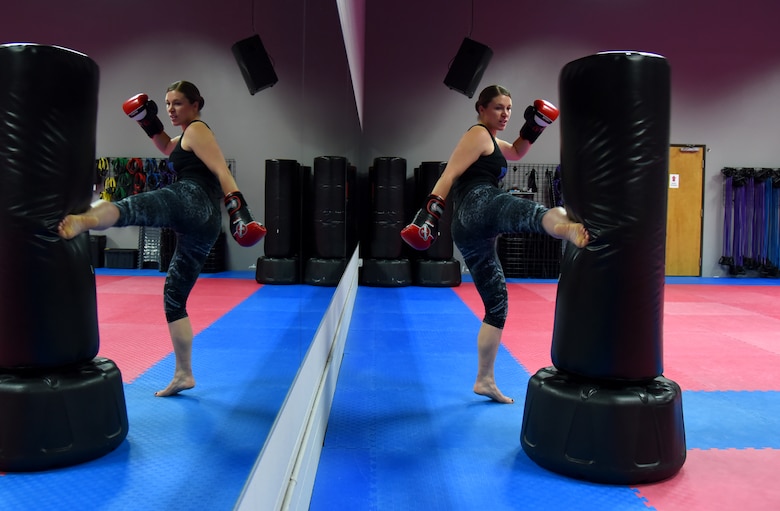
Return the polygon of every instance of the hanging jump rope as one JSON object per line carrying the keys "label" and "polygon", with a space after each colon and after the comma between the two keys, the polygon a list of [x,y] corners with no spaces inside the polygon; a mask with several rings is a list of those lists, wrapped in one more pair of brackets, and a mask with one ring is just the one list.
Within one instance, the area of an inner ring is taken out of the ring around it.
{"label": "hanging jump rope", "polygon": [[732,228],[734,209],[733,184],[736,169],[727,167],[721,170],[723,177],[724,216],[723,231],[723,238],[722,254],[718,264],[728,267],[730,275],[734,266],[734,259],[732,247]]}
{"label": "hanging jump rope", "polygon": [[767,252],[767,257],[768,261],[765,269],[768,276],[777,276],[780,265],[780,169],[774,169],[770,179],[766,182],[767,192],[767,243],[768,247]]}

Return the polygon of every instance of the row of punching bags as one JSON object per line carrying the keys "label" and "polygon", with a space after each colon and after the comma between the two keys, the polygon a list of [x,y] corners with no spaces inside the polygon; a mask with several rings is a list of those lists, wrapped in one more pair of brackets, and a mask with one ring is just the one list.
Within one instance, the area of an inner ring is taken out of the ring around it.
{"label": "row of punching bags", "polygon": [[343,156],[321,156],[314,159],[312,167],[302,165],[295,159],[270,159],[265,161],[265,222],[267,233],[264,239],[264,255],[258,258],[256,266],[256,281],[265,284],[296,284],[301,282],[312,285],[337,286],[356,243],[357,230],[354,218],[356,207],[352,192],[356,187],[356,168]]}
{"label": "row of punching bags", "polygon": [[[447,287],[460,285],[461,279],[460,263],[453,257],[453,244],[449,229],[451,206],[445,210],[439,241],[423,253],[414,252],[402,242],[400,231],[411,216],[408,205],[420,203],[444,170],[444,162],[424,162],[408,177],[406,159],[394,157],[376,158],[368,173],[368,194],[355,194],[357,179],[356,170],[344,156],[321,156],[314,159],[313,167],[304,166],[295,160],[283,159],[266,159],[265,198],[265,222],[267,230],[263,255],[257,259],[256,281],[266,284],[286,284],[301,283],[332,286],[337,284],[358,238],[361,242],[362,265],[358,282],[363,285],[392,287],[412,285]],[[355,196],[370,197],[368,204],[358,204]],[[357,214],[358,209],[366,214]]]}
{"label": "row of punching bags", "polygon": [[362,230],[366,238],[361,246],[363,262],[359,284],[371,286],[394,287],[413,285],[427,287],[455,287],[461,284],[461,263],[454,258],[454,250],[450,227],[453,205],[448,204],[440,222],[440,232],[436,243],[423,252],[414,251],[401,240],[400,232],[413,216],[414,210],[422,203],[443,172],[446,162],[433,161],[423,162],[416,168],[411,176],[407,176],[407,160],[397,157],[381,157],[375,159],[369,170],[370,203],[368,209],[368,224]]}

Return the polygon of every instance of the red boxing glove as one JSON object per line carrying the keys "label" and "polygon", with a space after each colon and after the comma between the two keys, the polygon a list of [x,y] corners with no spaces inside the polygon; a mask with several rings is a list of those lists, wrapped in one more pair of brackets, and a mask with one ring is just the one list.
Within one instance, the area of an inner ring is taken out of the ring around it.
{"label": "red boxing glove", "polygon": [[147,94],[141,93],[130,98],[123,103],[123,110],[131,119],[137,121],[138,123],[150,138],[164,131],[164,127],[157,115],[158,108],[155,102],[149,99]]}
{"label": "red boxing glove", "polygon": [[425,206],[417,212],[411,224],[407,225],[401,232],[402,239],[413,248],[420,251],[427,250],[435,241],[439,234],[439,221],[445,210],[445,200],[439,196],[431,194],[427,198]]}
{"label": "red boxing glove", "polygon": [[542,99],[536,99],[532,106],[528,106],[524,113],[525,123],[520,131],[520,136],[531,143],[534,143],[547,126],[556,120],[559,115],[559,110],[551,103]]}
{"label": "red boxing glove", "polygon": [[228,194],[224,198],[224,202],[230,218],[231,233],[234,239],[243,247],[251,247],[260,241],[265,235],[267,230],[261,223],[254,220],[242,194],[239,190]]}

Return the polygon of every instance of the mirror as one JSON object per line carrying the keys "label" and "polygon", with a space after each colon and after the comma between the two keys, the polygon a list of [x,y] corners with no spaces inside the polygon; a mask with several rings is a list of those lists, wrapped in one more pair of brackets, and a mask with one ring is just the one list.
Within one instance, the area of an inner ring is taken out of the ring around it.
{"label": "mirror", "polygon": [[[344,156],[353,166],[359,164],[361,129],[336,2],[252,0],[225,0],[216,8],[206,3],[189,8],[176,7],[172,11],[148,0],[136,4],[141,19],[129,29],[126,8],[109,2],[91,5],[89,10],[68,10],[54,0],[43,0],[43,4],[17,3],[0,21],[4,42],[33,42],[70,48],[90,56],[100,67],[96,151],[96,157],[161,157],[146,137],[121,111],[122,101],[143,90],[163,107],[165,86],[182,78],[196,83],[206,101],[202,118],[212,128],[226,158],[235,161],[235,176],[257,220],[264,218],[265,159],[295,159],[302,165],[310,167],[319,156]],[[251,96],[230,49],[234,43],[255,33],[260,35],[279,79],[278,83]],[[295,345],[299,362],[304,356],[334,287],[326,286],[301,295],[297,302],[298,315]],[[245,278],[254,278],[254,265],[263,252],[262,243],[248,250],[231,241],[225,217],[227,268],[246,273]],[[107,248],[137,248],[139,233],[138,228],[116,228],[94,234],[106,235]],[[292,287],[263,285],[264,293],[289,295]],[[142,344],[127,345],[128,353],[144,351]],[[168,133],[175,136],[162,110],[159,114]],[[170,375],[166,373],[153,385],[164,388]],[[257,311],[258,332],[262,331],[264,311]],[[293,366],[285,377],[291,383],[298,368]],[[201,374],[197,384],[204,387],[209,375]],[[285,391],[280,384],[277,401],[283,402]],[[263,438],[256,438],[257,449],[262,448]],[[344,246],[345,259],[353,251]],[[191,395],[198,400],[198,387]],[[112,356],[120,368],[123,362]],[[159,304],[157,295],[149,299]],[[199,377],[196,359],[195,375]]]}

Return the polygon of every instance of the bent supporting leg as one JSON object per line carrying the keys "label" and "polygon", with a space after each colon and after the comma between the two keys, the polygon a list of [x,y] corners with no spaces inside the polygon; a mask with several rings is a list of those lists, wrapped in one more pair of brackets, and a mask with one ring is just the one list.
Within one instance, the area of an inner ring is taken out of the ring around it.
{"label": "bent supporting leg", "polygon": [[193,331],[189,318],[185,317],[168,324],[176,361],[174,375],[172,380],[166,388],[155,393],[155,396],[164,397],[175,395],[184,390],[194,388],[195,382],[192,370],[192,359]]}
{"label": "bent supporting leg", "polygon": [[486,323],[482,323],[478,336],[478,372],[474,388],[476,394],[485,396],[500,403],[514,403],[513,399],[503,394],[498,388],[495,382],[494,366],[501,340],[502,330]]}

